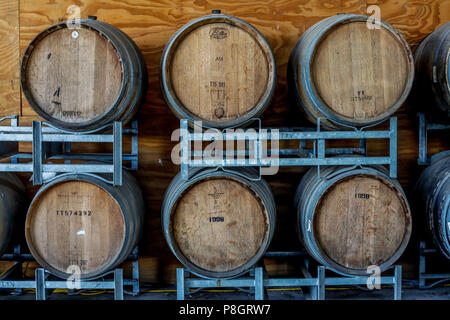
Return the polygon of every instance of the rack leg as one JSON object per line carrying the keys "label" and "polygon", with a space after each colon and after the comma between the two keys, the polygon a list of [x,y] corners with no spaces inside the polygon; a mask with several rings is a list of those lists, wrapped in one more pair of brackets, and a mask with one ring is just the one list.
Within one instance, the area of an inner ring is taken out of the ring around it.
{"label": "rack leg", "polygon": [[259,267],[255,268],[255,300],[264,300],[264,292],[263,273],[263,269],[262,267]]}
{"label": "rack leg", "polygon": [[425,242],[421,241],[420,244],[419,266],[419,288],[421,289],[425,288],[425,283],[426,279],[422,276],[426,273],[426,258],[424,254],[423,255],[423,251],[425,248]]}
{"label": "rack leg", "polygon": [[114,286],[115,284],[114,293],[114,299],[117,300],[124,300],[123,285],[123,270],[121,269],[115,269],[114,272]]}
{"label": "rack leg", "polygon": [[428,159],[427,158],[427,127],[425,115],[423,113],[419,113],[419,164],[426,164]]}
{"label": "rack leg", "polygon": [[46,295],[45,276],[45,272],[43,268],[37,268],[35,272],[36,290],[36,300],[46,300]]}
{"label": "rack leg", "polygon": [[402,267],[399,265],[397,265],[393,268],[395,268],[395,275],[394,294],[394,300],[402,300]]}
{"label": "rack leg", "polygon": [[139,260],[136,260],[132,262],[132,270],[133,288],[133,295],[139,295],[140,293],[140,287],[139,268]]}
{"label": "rack leg", "polygon": [[185,300],[185,277],[184,268],[177,268],[176,272],[177,278],[177,300]]}
{"label": "rack leg", "polygon": [[325,267],[323,266],[319,266],[317,272],[318,283],[316,296],[315,299],[318,300],[325,300]]}

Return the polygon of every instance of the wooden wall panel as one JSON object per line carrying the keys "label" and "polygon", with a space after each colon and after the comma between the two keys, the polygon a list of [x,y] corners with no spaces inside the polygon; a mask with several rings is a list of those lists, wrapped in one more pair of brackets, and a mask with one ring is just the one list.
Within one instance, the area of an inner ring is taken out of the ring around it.
{"label": "wooden wall panel", "polygon": [[[141,264],[143,281],[174,281],[174,268],[179,265],[168,248],[161,229],[160,216],[161,201],[166,187],[180,168],[171,162],[170,153],[176,142],[170,142],[171,132],[180,125],[163,101],[159,88],[158,67],[162,51],[170,36],[184,24],[193,19],[210,13],[212,9],[220,9],[225,13],[241,18],[255,26],[268,40],[274,51],[278,68],[278,82],[274,101],[262,117],[263,126],[298,126],[304,124],[301,113],[287,99],[286,68],[290,52],[298,39],[307,28],[322,19],[338,13],[356,13],[365,14],[369,5],[378,5],[381,10],[381,18],[399,29],[413,48],[428,34],[450,19],[450,0],[423,1],[391,0],[387,1],[373,0],[326,1],[312,0],[275,0],[271,1],[247,0],[214,1],[198,0],[99,0],[9,0],[0,4],[0,10],[20,7],[20,52],[24,51],[29,42],[42,30],[56,23],[68,19],[67,8],[74,4],[80,6],[81,18],[92,15],[121,29],[133,38],[143,53],[149,72],[149,92],[145,103],[139,111],[140,127],[140,169],[136,174],[144,191],[148,208],[144,235],[140,246],[143,257]],[[278,175],[265,177],[272,187],[277,204],[278,216],[277,226],[272,248],[277,250],[298,249],[299,245],[293,225],[294,215],[291,206],[295,189],[306,168],[282,168]],[[418,146],[417,127],[414,109],[408,103],[398,112],[399,124],[399,179],[406,191],[410,192],[421,170],[417,165]],[[402,259],[409,276],[415,276],[416,253],[413,249],[416,239],[414,234],[410,247]],[[279,262],[270,259],[268,270],[274,273],[292,271],[295,265],[287,261]],[[450,147],[439,135],[434,135],[429,149],[431,154]],[[0,15],[0,35],[7,34],[12,40],[13,22],[4,23],[4,15]],[[22,97],[22,113],[25,117],[22,122],[27,124],[35,114]],[[382,142],[369,144],[369,150],[375,154],[388,152],[388,147]],[[10,61],[12,71],[17,77],[19,58],[16,47],[10,45],[9,49],[16,57]],[[18,98],[6,105],[0,104],[0,116],[11,112],[10,107],[18,108],[20,103]],[[9,76],[0,75],[2,85]],[[38,189],[30,186],[31,195]],[[0,58],[5,55],[0,49]],[[0,92],[0,99],[6,96]],[[21,175],[26,180],[29,176]]]}
{"label": "wooden wall panel", "polygon": [[0,107],[1,111],[0,115],[19,115],[20,111],[20,102],[19,61],[19,4],[17,0],[2,0],[0,3],[0,60],[2,63],[0,70]]}

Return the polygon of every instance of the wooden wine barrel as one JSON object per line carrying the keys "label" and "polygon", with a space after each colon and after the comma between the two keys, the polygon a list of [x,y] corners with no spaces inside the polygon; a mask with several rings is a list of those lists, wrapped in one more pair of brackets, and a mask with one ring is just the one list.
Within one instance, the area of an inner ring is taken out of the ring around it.
{"label": "wooden wine barrel", "polygon": [[228,278],[237,276],[247,271],[258,262],[271,242],[275,226],[276,210],[274,200],[269,186],[264,180],[256,181],[249,180],[242,175],[254,175],[254,171],[240,168],[230,172],[203,170],[196,170],[188,181],[184,181],[179,174],[173,179],[165,193],[162,208],[162,225],[165,237],[172,252],[184,266],[197,275],[208,278]]}
{"label": "wooden wine barrel", "polygon": [[415,59],[416,77],[414,87],[414,101],[419,104],[423,110],[430,111],[430,101],[436,108],[437,114],[442,114],[450,118],[450,25],[449,21],[424,39],[416,50],[414,55]]}
{"label": "wooden wine barrel", "polygon": [[135,179],[128,173],[123,171],[123,186],[113,186],[94,176],[85,174],[71,174],[62,176],[41,187],[30,205],[27,216],[25,233],[28,246],[35,259],[47,270],[59,277],[66,278],[71,275],[73,271],[79,268],[81,279],[88,279],[101,275],[117,266],[127,258],[141,237],[144,213],[144,203],[142,193]]}
{"label": "wooden wine barrel", "polygon": [[26,189],[18,177],[12,173],[1,172],[0,175],[0,257],[9,246],[16,231],[18,215],[22,212],[20,211],[26,208],[24,206],[26,203]]}
{"label": "wooden wine barrel", "polygon": [[367,25],[368,16],[351,14],[340,14],[321,21],[309,28],[301,37],[292,51],[288,66],[288,82],[290,94],[310,121],[316,123],[318,118],[325,118],[321,121],[325,128],[334,129],[344,126],[364,126],[376,124],[383,121],[397,111],[406,99],[411,89],[414,77],[414,64],[412,54],[408,44],[400,32],[388,23],[380,20],[379,29],[369,29]]}
{"label": "wooden wine barrel", "polygon": [[437,247],[447,259],[450,259],[450,154],[447,153],[442,156],[438,157],[423,172],[416,186],[415,199],[416,199],[415,206],[418,216],[426,216],[427,220],[427,227],[430,236]]}
{"label": "wooden wine barrel", "polygon": [[36,36],[25,50],[21,65],[21,85],[27,101],[37,114],[56,127],[72,131],[88,131],[97,129],[113,121],[129,121],[135,114],[139,105],[145,100],[148,83],[146,66],[140,51],[134,42],[121,30],[104,22],[98,21],[94,18],[80,20],[79,27],[68,27],[68,21],[51,26]]}
{"label": "wooden wine barrel", "polygon": [[387,170],[379,165],[360,169],[336,167],[332,166],[321,170],[322,178],[318,178],[317,169],[310,169],[302,179],[297,190],[295,202],[297,210],[297,226],[299,236],[309,254],[321,264],[343,273],[353,275],[368,275],[367,268],[372,265],[376,265],[383,271],[393,264],[401,255],[405,249],[409,240],[411,232],[411,213],[406,197],[400,185],[396,180],[389,178]]}
{"label": "wooden wine barrel", "polygon": [[276,83],[276,64],[274,56],[269,44],[259,31],[244,21],[234,17],[222,14],[214,9],[213,14],[198,18],[185,25],[174,34],[167,44],[163,52],[160,65],[160,80],[161,90],[165,100],[172,112],[179,118],[202,121],[204,127],[223,128],[241,125],[253,118],[260,116],[272,100]]}

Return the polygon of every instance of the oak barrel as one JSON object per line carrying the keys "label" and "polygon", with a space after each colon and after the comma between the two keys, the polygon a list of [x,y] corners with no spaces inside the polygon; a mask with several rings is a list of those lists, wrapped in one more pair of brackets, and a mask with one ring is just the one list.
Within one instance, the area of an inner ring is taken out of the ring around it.
{"label": "oak barrel", "polygon": [[311,122],[316,123],[318,118],[323,118],[321,122],[326,128],[333,129],[345,126],[359,127],[380,123],[393,114],[405,101],[411,89],[414,77],[414,65],[412,53],[407,42],[397,29],[383,21],[379,20],[379,28],[369,29],[367,23],[369,16],[351,14],[340,14],[320,21],[308,29],[300,38],[291,53],[288,66],[288,83],[290,95]]}
{"label": "oak barrel", "polygon": [[276,62],[270,46],[261,33],[248,23],[240,19],[214,11],[213,14],[201,17],[186,24],[173,35],[167,44],[162,55],[160,65],[160,83],[163,96],[170,109],[179,118],[202,121],[204,127],[215,128],[223,128],[241,125],[253,118],[260,116],[272,100],[276,83]]}
{"label": "oak barrel", "polygon": [[79,269],[81,279],[89,279],[100,275],[116,267],[128,257],[140,238],[142,233],[144,213],[144,202],[142,193],[134,177],[124,171],[122,186],[113,186],[100,178],[89,174],[66,174],[41,187],[32,201],[27,214],[25,233],[28,246],[35,259],[47,270],[59,277],[66,278],[72,274],[73,270]]}
{"label": "oak barrel", "polygon": [[22,210],[27,209],[23,206],[26,202],[26,189],[18,177],[12,173],[1,172],[0,175],[0,257],[11,244],[11,240],[17,236],[17,223]]}
{"label": "oak barrel", "polygon": [[415,194],[417,215],[426,217],[427,221],[427,229],[432,240],[446,258],[450,260],[450,154],[444,153],[434,159],[430,166],[425,169],[418,181]]}
{"label": "oak barrel", "polygon": [[450,69],[449,65],[450,61],[450,22],[447,22],[424,39],[416,50],[414,55],[415,59],[416,77],[414,87],[415,97],[414,101],[421,105],[421,109],[431,112],[430,103],[435,106],[436,115],[443,115],[450,118]]}
{"label": "oak barrel", "polygon": [[411,215],[409,205],[402,189],[398,182],[388,177],[388,172],[384,167],[378,166],[359,168],[337,167],[331,166],[322,170],[320,179],[316,168],[310,169],[301,180],[296,193],[295,204],[297,211],[297,228],[299,236],[308,253],[321,264],[343,273],[353,275],[368,275],[367,268],[372,265],[376,265],[383,271],[393,264],[401,255],[405,249],[409,240],[411,232]]}
{"label": "oak barrel", "polygon": [[114,121],[128,122],[135,114],[139,106],[145,99],[148,83],[146,66],[140,51],[132,39],[119,29],[104,22],[98,21],[93,18],[80,20],[77,28],[68,22],[63,22],[52,26],[38,34],[27,47],[22,58],[20,75],[23,92],[28,102],[37,114],[56,127],[72,131],[87,131],[94,130]]}
{"label": "oak barrel", "polygon": [[255,176],[255,171],[249,169],[239,168],[232,171],[195,170],[188,181],[182,180],[180,173],[173,179],[165,193],[162,208],[162,225],[165,237],[170,248],[179,261],[192,272],[200,276],[208,278],[228,278],[238,276],[246,272],[258,262],[265,252],[271,241],[275,226],[276,210],[274,200],[269,186],[264,180],[256,181],[249,180],[246,176]]}

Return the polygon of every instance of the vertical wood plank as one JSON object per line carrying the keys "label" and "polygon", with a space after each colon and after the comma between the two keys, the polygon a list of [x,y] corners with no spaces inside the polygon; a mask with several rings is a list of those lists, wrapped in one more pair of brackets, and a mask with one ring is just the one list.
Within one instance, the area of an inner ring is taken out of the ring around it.
{"label": "vertical wood plank", "polygon": [[19,58],[19,0],[2,0],[0,3],[0,60],[2,63],[0,70],[0,116],[13,115],[20,115],[20,93],[19,70],[20,59]]}

